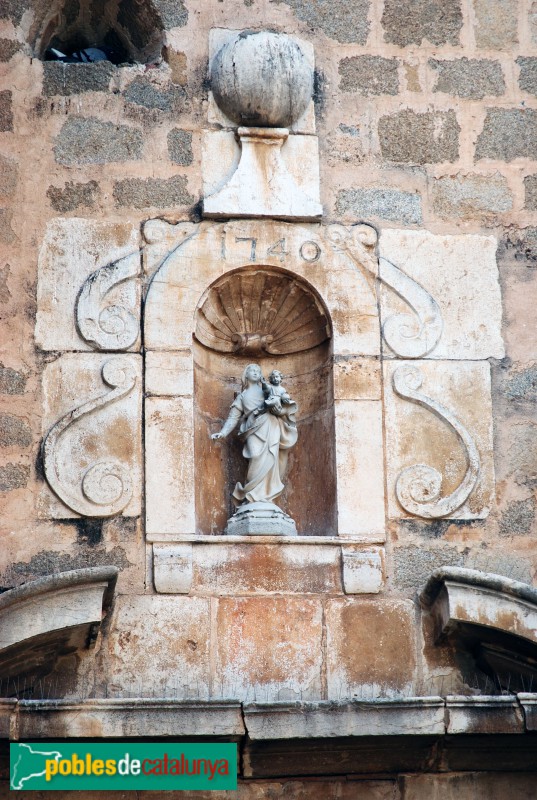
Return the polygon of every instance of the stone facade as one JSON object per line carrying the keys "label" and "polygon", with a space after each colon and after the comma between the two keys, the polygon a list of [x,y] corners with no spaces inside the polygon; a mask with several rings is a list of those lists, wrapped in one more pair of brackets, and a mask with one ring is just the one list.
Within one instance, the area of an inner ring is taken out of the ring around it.
{"label": "stone facade", "polygon": [[[34,688],[1,703],[0,725],[36,736],[92,736],[92,714],[109,736],[126,736],[137,712],[133,701],[117,725],[106,699],[190,702],[183,733],[216,736],[212,723],[195,723],[196,714],[219,714],[224,737],[248,740],[237,797],[380,800],[530,797],[535,790],[535,753],[491,745],[497,761],[467,755],[463,739],[450,750],[443,736],[494,737],[533,730],[535,684],[508,685],[499,666],[484,671],[468,658],[468,638],[440,640],[418,593],[435,570],[448,567],[491,573],[533,586],[537,579],[537,448],[535,314],[537,295],[537,10],[527,0],[359,0],[202,3],[145,0],[129,12],[123,1],[107,21],[126,49],[125,63],[67,64],[43,60],[53,10],[66,44],[86,13],[37,0],[8,0],[0,10],[0,583],[6,590],[71,569],[118,567],[117,589],[95,649],[64,656]],[[268,190],[247,205],[238,160],[251,143],[218,107],[210,89],[209,68],[221,44],[244,28],[284,32],[301,44],[314,73],[312,102],[281,138],[280,163],[291,190],[276,207]],[[227,413],[243,367],[252,360],[283,369],[300,401],[299,436],[281,506],[297,523],[298,537],[225,537],[230,489],[241,467],[238,443],[219,449],[208,440]],[[241,296],[218,313],[244,314],[255,276],[315,299],[329,331],[316,345],[283,354],[220,352],[202,339],[200,313],[210,289]],[[272,736],[320,749],[272,774],[263,758]],[[510,589],[501,588],[492,626],[508,644],[515,625]],[[31,696],[83,704],[66,719],[47,706],[25,724],[25,701]],[[486,600],[478,593],[470,619],[449,616],[454,625],[478,625]],[[170,735],[158,716],[149,735]],[[233,191],[208,204],[238,174]],[[522,592],[521,608],[534,601]],[[514,696],[502,705],[501,689]]]}

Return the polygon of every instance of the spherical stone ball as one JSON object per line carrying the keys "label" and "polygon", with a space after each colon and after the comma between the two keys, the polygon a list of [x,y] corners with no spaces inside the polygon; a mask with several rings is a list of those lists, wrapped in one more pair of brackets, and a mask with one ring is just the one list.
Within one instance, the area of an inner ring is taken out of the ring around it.
{"label": "spherical stone ball", "polygon": [[313,71],[299,45],[287,35],[264,31],[258,32],[242,31],[219,50],[214,59],[211,71],[212,90],[216,102],[226,116],[239,125],[258,127],[290,127],[306,111],[313,92]]}

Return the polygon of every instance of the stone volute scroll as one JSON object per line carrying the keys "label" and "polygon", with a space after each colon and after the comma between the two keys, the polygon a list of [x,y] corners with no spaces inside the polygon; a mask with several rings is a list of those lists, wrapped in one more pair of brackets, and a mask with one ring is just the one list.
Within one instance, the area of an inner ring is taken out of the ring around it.
{"label": "stone volute scroll", "polygon": [[284,491],[283,480],[286,472],[288,452],[296,443],[298,436],[296,421],[297,405],[282,385],[282,374],[277,370],[272,370],[267,383],[258,364],[249,364],[244,370],[242,378],[242,390],[232,403],[228,417],[220,431],[211,435],[213,440],[225,439],[240,422],[239,435],[243,443],[243,456],[249,461],[245,481],[237,483],[232,495],[237,511],[228,522],[227,533],[231,535],[266,534],[296,535],[295,522],[272,502]]}
{"label": "stone volute scroll", "polygon": [[[313,68],[297,42],[289,36],[267,31],[243,31],[233,36],[216,54],[211,65],[211,86],[215,102],[230,124],[236,125],[241,148],[239,165],[223,184],[203,200],[204,217],[260,217],[304,220],[319,219],[323,214],[317,190],[313,196],[302,188],[286,165],[281,150],[287,142],[291,128],[306,112],[311,102],[313,91]],[[298,156],[305,137],[291,137],[297,140]]]}

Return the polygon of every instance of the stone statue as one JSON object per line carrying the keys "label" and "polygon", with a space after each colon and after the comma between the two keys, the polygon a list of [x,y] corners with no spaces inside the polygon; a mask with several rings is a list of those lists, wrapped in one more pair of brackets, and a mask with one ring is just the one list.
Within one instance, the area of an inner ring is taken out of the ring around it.
{"label": "stone statue", "polygon": [[231,405],[228,417],[220,431],[212,435],[213,441],[225,438],[234,430],[240,421],[239,435],[244,443],[243,456],[249,460],[245,484],[237,483],[232,496],[238,510],[228,522],[227,533],[241,533],[263,534],[281,533],[292,535],[296,534],[296,528],[292,519],[281,511],[273,502],[284,490],[283,478],[285,474],[289,449],[296,443],[298,434],[295,417],[298,407],[281,384],[282,374],[277,370],[273,370],[267,383],[258,364],[249,364],[244,370],[242,378],[242,390]]}

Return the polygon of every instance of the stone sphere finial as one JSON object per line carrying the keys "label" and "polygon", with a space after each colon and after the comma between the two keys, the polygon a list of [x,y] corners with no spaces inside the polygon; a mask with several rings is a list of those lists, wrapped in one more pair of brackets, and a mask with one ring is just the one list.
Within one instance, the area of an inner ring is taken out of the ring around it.
{"label": "stone sphere finial", "polygon": [[259,32],[243,31],[235,36],[217,52],[211,68],[211,82],[215,101],[226,116],[239,125],[255,127],[290,127],[306,111],[313,92],[313,71],[299,45],[287,35],[264,31]]}

